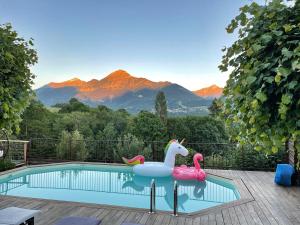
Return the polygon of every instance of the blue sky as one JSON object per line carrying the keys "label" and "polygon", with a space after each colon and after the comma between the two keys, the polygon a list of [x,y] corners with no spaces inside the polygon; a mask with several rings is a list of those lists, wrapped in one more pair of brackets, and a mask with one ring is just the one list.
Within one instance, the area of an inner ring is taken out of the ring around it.
{"label": "blue sky", "polygon": [[39,87],[51,81],[61,81],[77,77],[84,80],[89,80],[93,78],[100,79],[117,69],[123,69],[135,76],[148,78],[155,81],[166,80],[180,84],[189,89],[194,90],[213,84],[224,85],[228,75],[220,73],[218,69],[222,54],[221,48],[231,43],[235,38],[230,35],[226,34],[225,28],[232,18],[237,15],[241,6],[252,1],[248,0],[112,0],[0,0],[0,23],[10,22],[20,35],[26,38],[33,38],[39,57],[39,62],[33,69],[36,76],[34,88]]}

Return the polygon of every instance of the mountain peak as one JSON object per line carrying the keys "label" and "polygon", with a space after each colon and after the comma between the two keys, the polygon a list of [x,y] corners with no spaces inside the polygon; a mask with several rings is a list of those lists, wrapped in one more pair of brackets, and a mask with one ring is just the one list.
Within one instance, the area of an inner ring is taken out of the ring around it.
{"label": "mountain peak", "polygon": [[72,86],[77,87],[81,86],[87,82],[81,80],[78,78],[75,77],[71,79],[63,82],[58,83],[56,82],[52,82],[47,85],[54,88],[58,88],[68,86]]}
{"label": "mountain peak", "polygon": [[220,87],[214,84],[208,87],[204,88],[203,88],[199,90],[194,91],[195,94],[201,97],[210,98],[217,98],[221,96],[223,92],[223,88]]}
{"label": "mountain peak", "polygon": [[69,80],[66,81],[70,82],[74,82],[81,81],[79,78],[75,77]]}
{"label": "mountain peak", "polygon": [[119,69],[120,70],[117,70],[109,74],[106,78],[116,78],[118,79],[123,78],[127,78],[132,77],[127,71]]}

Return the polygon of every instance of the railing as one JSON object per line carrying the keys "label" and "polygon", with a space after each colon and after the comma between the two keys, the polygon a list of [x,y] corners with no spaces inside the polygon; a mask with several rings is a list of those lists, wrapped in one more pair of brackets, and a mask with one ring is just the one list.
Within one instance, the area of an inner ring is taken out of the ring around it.
{"label": "railing", "polygon": [[152,179],[150,187],[150,209],[149,213],[152,214],[156,211],[156,188],[155,181],[156,180]]}
{"label": "railing", "polygon": [[19,140],[0,140],[0,142],[4,142],[9,144],[9,150],[6,156],[6,159],[8,159],[15,163],[17,166],[20,165],[26,164],[27,154],[29,146],[29,141]]}
{"label": "railing", "polygon": [[173,203],[174,203],[173,210],[173,216],[178,216],[177,211],[178,213],[178,185],[176,180],[174,183],[174,189],[173,193],[175,194],[173,194],[174,198]]}
{"label": "railing", "polygon": [[[64,140],[49,138],[35,138],[30,140],[28,155],[28,159],[29,163],[42,163],[53,162],[76,161],[98,162],[111,163],[122,163],[121,156],[129,158],[139,154],[144,155],[147,161],[164,161],[164,149],[167,143],[165,142],[154,141],[150,142],[144,141],[136,143],[126,140]],[[177,156],[176,159],[177,164],[183,164],[192,165],[193,161],[192,156],[197,152],[203,153],[204,161],[201,163],[202,167],[209,168],[253,170],[274,170],[277,163],[286,162],[287,158],[287,154],[283,149],[275,154],[267,156],[265,154],[255,151],[249,147],[239,148],[236,144],[228,143],[191,143],[187,142],[183,145],[188,149],[190,153],[188,157]]]}

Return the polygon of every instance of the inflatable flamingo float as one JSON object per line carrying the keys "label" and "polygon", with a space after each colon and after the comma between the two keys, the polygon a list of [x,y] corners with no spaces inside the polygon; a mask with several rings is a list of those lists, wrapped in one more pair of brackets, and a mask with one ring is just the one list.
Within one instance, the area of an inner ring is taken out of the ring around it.
{"label": "inflatable flamingo float", "polygon": [[204,181],[206,177],[206,173],[202,170],[198,161],[203,161],[203,157],[202,154],[198,153],[196,153],[193,158],[194,166],[196,167],[187,167],[186,165],[182,165],[179,167],[175,167],[172,174],[175,179],[180,180],[193,180]]}

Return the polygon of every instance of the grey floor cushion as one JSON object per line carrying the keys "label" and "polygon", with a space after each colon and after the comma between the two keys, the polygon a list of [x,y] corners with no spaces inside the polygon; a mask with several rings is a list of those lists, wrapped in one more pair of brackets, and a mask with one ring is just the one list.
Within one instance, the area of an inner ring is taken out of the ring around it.
{"label": "grey floor cushion", "polygon": [[34,217],[39,211],[40,210],[35,210],[20,208],[14,207],[11,207],[7,208],[0,210],[0,224],[13,225],[17,225],[21,224],[30,219]]}
{"label": "grey floor cushion", "polygon": [[54,225],[99,225],[101,222],[102,221],[94,218],[82,217],[66,217],[61,219]]}

